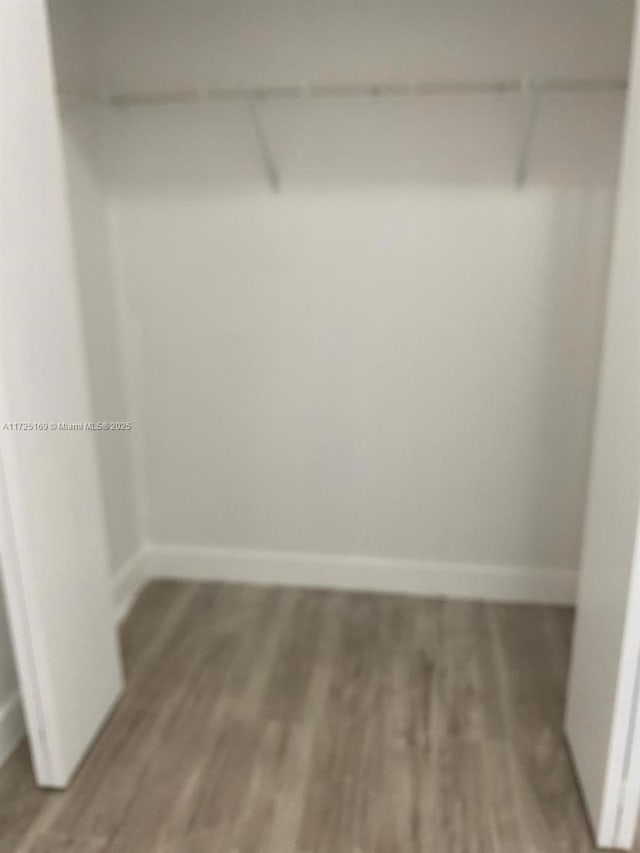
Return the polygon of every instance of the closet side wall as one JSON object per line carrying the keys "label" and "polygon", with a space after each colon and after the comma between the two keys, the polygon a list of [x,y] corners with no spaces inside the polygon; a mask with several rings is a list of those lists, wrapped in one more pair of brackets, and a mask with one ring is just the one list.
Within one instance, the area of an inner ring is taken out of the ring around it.
{"label": "closet side wall", "polygon": [[[64,141],[69,189],[87,350],[90,375],[93,412],[96,421],[112,424],[132,422],[132,415],[125,393],[122,335],[119,321],[113,259],[110,251],[108,214],[104,180],[100,170],[101,144],[101,126],[105,118],[96,108],[66,110],[63,119]],[[96,432],[112,567],[117,573],[137,551],[141,544],[135,493],[132,433],[120,429]]]}
{"label": "closet side wall", "polygon": [[[107,423],[132,421],[131,406],[126,394],[125,377],[126,368],[113,259],[110,242],[108,189],[103,172],[104,112],[94,104],[84,102],[84,96],[95,97],[99,90],[98,42],[91,5],[81,0],[53,0],[51,7],[52,33],[58,83],[61,92],[73,92],[81,97],[60,103],[69,196],[73,225],[81,303],[90,376],[93,416],[96,421]],[[141,545],[140,515],[136,492],[133,437],[131,432],[109,430],[94,432],[98,450],[112,570],[127,588],[128,579],[124,576],[132,570],[132,563]]]}

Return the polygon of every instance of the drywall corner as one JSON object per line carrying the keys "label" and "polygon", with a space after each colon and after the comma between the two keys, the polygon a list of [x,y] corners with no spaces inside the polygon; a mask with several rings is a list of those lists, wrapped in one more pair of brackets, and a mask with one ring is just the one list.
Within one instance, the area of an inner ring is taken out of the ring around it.
{"label": "drywall corner", "polygon": [[146,576],[143,555],[146,549],[142,547],[135,552],[114,574],[113,583],[113,597],[116,621],[119,625],[124,621],[132,609],[146,582]]}

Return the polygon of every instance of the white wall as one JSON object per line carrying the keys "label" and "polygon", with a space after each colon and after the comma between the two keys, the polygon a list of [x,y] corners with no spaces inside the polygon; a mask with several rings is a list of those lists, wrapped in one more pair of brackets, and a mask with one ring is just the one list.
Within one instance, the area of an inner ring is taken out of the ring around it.
{"label": "white wall", "polygon": [[[88,358],[93,418],[105,422],[133,421],[133,405],[127,392],[124,333],[115,276],[115,264],[110,237],[108,185],[103,174],[104,115],[97,107],[74,103],[70,106],[63,103],[61,114],[67,183],[72,221],[80,300]],[[129,431],[95,432],[99,460],[112,572],[118,573],[139,549],[142,537],[135,480],[134,437]],[[49,5],[57,81],[60,90],[90,93],[99,90],[96,40],[91,5],[81,0],[55,0]]]}
{"label": "white wall", "polygon": [[[114,277],[114,261],[110,246],[106,188],[100,169],[102,116],[96,108],[75,108],[64,111],[63,124],[68,186],[74,232],[80,296],[88,358],[93,413],[95,420],[107,422],[133,421],[133,414],[126,394],[123,337],[118,311],[118,299]],[[112,570],[117,572],[139,548],[141,540],[138,509],[136,504],[133,436],[131,432],[107,431],[96,433]]]}
{"label": "white wall", "polygon": [[[325,115],[326,132],[314,149],[306,145],[315,134],[293,118],[282,141],[274,131],[276,159],[282,166],[283,192],[270,194],[239,108],[188,107],[124,111],[113,120],[114,195],[124,279],[133,299],[139,334],[138,393],[142,404],[150,539],[154,542],[340,553],[557,568],[577,565],[608,253],[611,195],[601,170],[601,187],[581,188],[541,178],[521,192],[513,184],[514,157],[505,128],[517,127],[518,116],[483,110],[470,124],[457,105],[435,142],[436,179],[429,150],[417,151],[429,129],[416,133],[415,103],[394,116],[378,112],[373,147],[346,146],[344,123]],[[467,145],[476,140],[477,159],[451,158],[452,145]],[[360,120],[370,131],[373,120],[365,108]],[[317,117],[307,111],[304,118],[317,128]]]}
{"label": "white wall", "polygon": [[308,0],[304,3],[287,0],[181,0],[92,0],[91,5],[102,49],[101,84],[105,90],[138,91],[148,88],[177,89],[211,85],[229,86],[254,83],[265,85],[383,80],[496,79],[529,76],[625,76],[626,50],[630,37],[633,7],[631,0],[614,0],[605,4],[591,0],[538,0],[534,3],[509,0],[429,0]]}

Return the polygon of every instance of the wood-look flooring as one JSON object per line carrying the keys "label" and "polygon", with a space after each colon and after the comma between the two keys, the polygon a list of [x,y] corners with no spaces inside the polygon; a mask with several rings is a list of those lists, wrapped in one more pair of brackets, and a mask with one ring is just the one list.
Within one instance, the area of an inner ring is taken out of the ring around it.
{"label": "wood-look flooring", "polygon": [[41,792],[33,784],[26,745],[22,745],[0,772],[0,853],[586,853],[594,849],[561,732],[572,621],[570,609],[492,605],[388,596],[159,582],[147,588],[122,629],[123,652],[129,689],[66,793]]}

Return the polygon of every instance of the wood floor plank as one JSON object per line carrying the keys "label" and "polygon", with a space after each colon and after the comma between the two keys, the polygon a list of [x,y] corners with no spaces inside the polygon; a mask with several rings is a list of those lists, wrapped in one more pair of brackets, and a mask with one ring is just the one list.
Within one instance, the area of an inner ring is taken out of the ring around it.
{"label": "wood floor plank", "polygon": [[374,716],[370,721],[341,714],[319,726],[313,754],[311,772],[305,798],[305,804],[297,848],[306,853],[350,853],[355,850],[371,850],[375,848],[380,818],[380,772],[377,763],[376,737],[379,733],[379,723]]}
{"label": "wood floor plank", "polygon": [[[262,853],[268,844],[273,831],[279,792],[283,784],[283,776],[289,764],[289,753],[295,746],[296,731],[292,726],[276,722],[268,722],[260,731],[256,750],[247,774],[248,783],[236,806],[234,820],[226,822],[222,848],[243,853]],[[233,811],[228,816],[233,817]]]}
{"label": "wood floor plank", "polygon": [[[209,745],[215,732],[216,708],[224,704],[224,688],[225,678],[232,667],[238,645],[238,639],[213,633],[201,646],[180,694],[173,697],[173,701],[162,715],[151,746],[152,761],[145,755],[140,763],[141,777],[135,790],[129,792],[128,806],[115,830],[109,834],[109,851],[120,853],[139,850],[146,841],[160,842],[164,834],[175,834],[174,823],[182,826],[184,819],[176,809],[185,787],[197,791],[192,783],[199,764],[208,753]],[[196,776],[199,785],[203,781]]]}
{"label": "wood floor plank", "polygon": [[[179,849],[179,853],[227,853],[221,845],[219,835],[213,831],[201,831],[188,832],[181,841]],[[170,842],[168,845],[164,845],[149,853],[176,853],[176,848],[174,842]],[[234,851],[228,851],[228,853],[234,853]]]}
{"label": "wood floor plank", "polygon": [[[418,832],[414,824],[423,814],[416,816],[414,794],[425,767],[414,757],[416,737],[411,728],[414,718],[409,709],[411,690],[411,645],[417,611],[414,602],[401,598],[357,596],[350,600],[344,612],[331,684],[324,713],[319,720],[298,846],[300,850],[315,852],[389,849],[395,842],[405,844]],[[383,804],[391,801],[398,807],[386,813]],[[408,790],[408,800],[403,800],[399,792]],[[423,754],[419,747],[417,757]]]}
{"label": "wood floor plank", "polygon": [[374,849],[376,853],[391,853],[396,850],[418,853],[432,850],[435,800],[434,750],[433,735],[435,684],[434,675],[440,661],[441,649],[439,632],[442,603],[392,598],[382,602],[380,620],[380,646],[378,652],[382,682],[381,702],[377,712],[380,718],[375,770],[379,777],[378,807],[380,811]]}
{"label": "wood floor plank", "polygon": [[86,839],[88,838],[77,839],[67,838],[50,834],[41,834],[35,841],[33,845],[30,849],[29,853],[102,853],[105,849],[105,842],[101,839]]}
{"label": "wood floor plank", "polygon": [[50,796],[45,792],[35,787],[27,742],[24,740],[0,770],[0,853],[14,853],[18,849],[19,843],[48,801]]}
{"label": "wood floor plank", "polygon": [[381,671],[383,663],[377,660],[380,646],[382,611],[379,600],[375,596],[353,596],[344,612],[340,627],[335,662],[325,708],[317,727],[308,786],[304,795],[305,804],[297,847],[305,853],[345,853],[357,850],[373,850],[377,837],[380,788],[379,746],[382,735],[380,710],[382,683]]}
{"label": "wood floor plank", "polygon": [[140,703],[127,702],[117,711],[71,787],[57,796],[60,802],[51,826],[52,830],[60,835],[89,837],[94,836],[111,837],[125,819],[135,795],[143,781],[147,767],[156,759],[156,747],[160,744],[164,722],[162,714],[157,708],[149,708]]}
{"label": "wood floor plank", "polygon": [[270,675],[262,710],[267,719],[299,721],[303,713],[324,626],[325,608],[331,595],[320,592],[314,592],[307,595],[300,595],[283,632]]}
{"label": "wood floor plank", "polygon": [[165,762],[164,756],[171,752],[176,733],[182,730],[180,724],[195,698],[195,682],[183,681],[181,694],[175,688],[159,702],[139,701],[135,695],[127,696],[108,724],[77,777],[77,784],[58,796],[61,802],[52,825],[59,834],[112,837],[124,821],[137,795],[148,778],[151,768],[162,766]]}
{"label": "wood floor plank", "polygon": [[564,692],[550,675],[552,671],[548,656],[555,653],[549,647],[539,608],[522,606],[502,607],[493,606],[493,611],[496,620],[508,687],[508,708],[513,725],[525,737],[534,738],[549,731],[560,732],[562,728],[564,705]]}
{"label": "wood floor plank", "polygon": [[510,743],[524,842],[533,853],[582,853],[594,848],[564,739],[562,729],[565,685],[564,679],[558,677],[558,665],[566,674],[567,634],[550,630],[546,610],[533,607],[492,607],[492,611],[497,625],[497,637],[501,647],[506,687],[506,712],[509,716]]}
{"label": "wood floor plank", "polygon": [[[225,687],[227,701],[246,711],[251,708],[252,713],[259,713],[273,668],[281,636],[289,621],[298,597],[297,590],[280,590],[251,587],[238,588],[228,587],[243,594],[234,607],[232,599],[227,609],[228,625],[235,624],[235,635],[240,641],[240,648]],[[222,620],[220,627],[226,623]]]}
{"label": "wood floor plank", "polygon": [[407,700],[407,712],[410,718],[409,730],[415,744],[424,744],[436,739],[442,727],[445,715],[440,681],[444,658],[443,613],[445,603],[441,600],[418,600],[415,604],[415,612],[413,626],[413,637],[409,645],[408,673],[410,694]]}
{"label": "wood floor plank", "polygon": [[547,661],[550,667],[549,677],[553,682],[555,691],[564,714],[567,686],[569,674],[570,658],[574,619],[572,610],[560,607],[540,607],[540,615],[548,652]]}
{"label": "wood floor plank", "polygon": [[443,658],[436,674],[440,702],[439,737],[458,738],[477,742],[504,737],[504,721],[497,683],[497,672],[486,605],[479,602],[460,602],[448,601],[443,604],[441,629]]}
{"label": "wood floor plank", "polygon": [[339,635],[337,654],[331,681],[329,701],[334,715],[364,716],[377,706],[380,698],[381,682],[377,656],[381,627],[380,621],[381,611],[377,596],[353,595],[344,611]]}
{"label": "wood floor plank", "polygon": [[387,743],[384,752],[384,764],[381,773],[381,793],[378,804],[380,811],[374,853],[393,853],[400,850],[410,853],[437,853],[434,836],[437,780],[435,762],[438,750],[433,742],[416,740],[410,743],[396,743],[392,750]]}
{"label": "wood floor plank", "polygon": [[441,742],[437,748],[437,787],[433,849],[450,853],[507,853],[523,849],[512,792],[509,786],[508,756],[505,744],[498,742],[475,743],[457,739]]}
{"label": "wood floor plank", "polygon": [[515,794],[519,802],[523,839],[532,853],[593,853],[596,849],[593,842],[562,738],[557,738],[533,750],[526,744],[517,744],[513,747],[517,769]]}
{"label": "wood floor plank", "polygon": [[[176,622],[165,643],[158,647],[156,657],[131,685],[126,697],[109,722],[80,772],[77,786],[62,794],[63,801],[53,824],[53,830],[64,835],[98,836],[113,839],[131,819],[131,813],[141,793],[151,786],[154,773],[170,772],[175,775],[175,757],[184,752],[183,736],[191,735],[199,750],[205,734],[198,728],[198,709],[204,714],[222,691],[224,673],[229,667],[238,645],[232,638],[212,632],[200,636],[189,609],[185,609],[182,620]],[[205,690],[206,700],[200,699]]]}
{"label": "wood floor plank", "polygon": [[313,767],[312,759],[319,726],[324,725],[331,680],[339,647],[340,633],[346,598],[338,593],[331,593],[324,599],[324,624],[316,653],[316,661],[306,700],[302,721],[293,727],[289,744],[279,783],[271,831],[265,838],[261,853],[298,853],[297,839],[300,833],[306,802],[305,792],[309,783]]}
{"label": "wood floor plank", "polygon": [[164,626],[164,620],[179,610],[181,602],[189,596],[193,589],[190,585],[180,582],[167,580],[155,582],[146,586],[142,591],[131,612],[121,627],[120,635],[122,654],[127,680],[132,676],[134,667],[140,663],[141,659],[153,645],[154,641]]}

